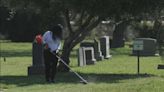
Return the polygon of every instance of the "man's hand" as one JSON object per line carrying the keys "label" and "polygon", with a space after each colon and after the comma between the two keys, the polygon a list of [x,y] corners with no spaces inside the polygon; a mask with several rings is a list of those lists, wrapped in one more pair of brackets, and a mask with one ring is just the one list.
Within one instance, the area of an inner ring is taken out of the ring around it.
{"label": "man's hand", "polygon": [[60,57],[60,54],[58,53],[55,54]]}
{"label": "man's hand", "polygon": [[60,56],[59,52],[55,51],[51,52],[55,55]]}

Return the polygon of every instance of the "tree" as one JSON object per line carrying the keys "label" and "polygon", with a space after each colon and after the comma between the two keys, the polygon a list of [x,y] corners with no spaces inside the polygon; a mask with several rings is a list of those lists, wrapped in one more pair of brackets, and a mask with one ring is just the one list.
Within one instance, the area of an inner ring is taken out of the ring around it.
{"label": "tree", "polygon": [[[118,0],[120,1],[114,0],[84,0],[82,1],[73,0],[66,2],[69,5],[72,7],[67,7],[66,5],[66,11],[64,12],[65,18],[67,25],[69,33],[70,33],[68,38],[65,41],[63,49],[63,56],[66,61],[69,61],[68,56],[69,58],[70,52],[74,46],[75,46],[86,37],[86,35],[102,21],[108,19],[113,20],[116,22],[116,26],[120,24],[128,21],[132,19],[132,18],[137,19],[138,16],[141,16],[141,14],[148,13],[152,12],[152,9],[157,7],[158,4],[159,6],[160,1],[158,2],[154,0],[144,0],[140,1],[132,0]],[[70,21],[74,21],[77,27],[76,29],[71,28],[72,26],[71,27]],[[140,5],[140,7],[137,6]],[[70,16],[68,15],[71,14]]]}
{"label": "tree", "polygon": [[5,7],[0,7],[0,28],[1,32],[0,33],[5,34],[6,32],[5,33],[6,29],[5,31],[6,27],[5,25],[7,24],[7,19],[9,16],[9,10]]}
{"label": "tree", "polygon": [[[22,8],[33,10],[37,13],[38,13],[42,16],[44,20],[47,20],[47,17],[52,23],[51,18],[52,20],[54,15],[62,16],[63,19],[67,30],[66,30],[68,34],[64,41],[63,49],[62,53],[62,57],[66,62],[68,65],[70,61],[69,58],[72,49],[88,35],[102,20],[112,20],[116,22],[116,24],[118,24],[124,21],[126,21],[133,18],[137,18],[141,15],[150,12],[154,9],[161,4],[162,0],[4,0],[4,2],[9,2],[10,4],[8,5],[16,7],[14,8],[19,10],[19,6]],[[60,64],[60,69],[64,71],[69,70],[62,64]]]}
{"label": "tree", "polygon": [[[1,17],[1,24],[0,26],[3,32],[3,34],[7,34],[9,40],[10,39],[11,41],[28,42],[26,41],[30,42],[33,41],[34,37],[38,34],[43,33],[43,30],[45,30],[49,27],[47,26],[55,24],[56,21],[58,24],[61,18],[59,18],[54,14],[51,13],[52,10],[44,9],[41,10],[43,11],[38,13],[38,11],[41,11],[37,8],[38,7],[30,4],[31,3],[26,2],[22,2],[18,0],[19,1],[9,0],[10,1],[4,0],[3,2],[4,4],[1,3],[0,9],[1,14],[0,19]],[[47,25],[48,23],[49,25]],[[10,3],[12,4],[9,4]]]}

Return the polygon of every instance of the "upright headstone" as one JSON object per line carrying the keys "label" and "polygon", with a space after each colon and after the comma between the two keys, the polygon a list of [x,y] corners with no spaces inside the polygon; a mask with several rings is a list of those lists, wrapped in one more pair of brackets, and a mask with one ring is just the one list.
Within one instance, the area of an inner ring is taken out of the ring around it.
{"label": "upright headstone", "polygon": [[78,66],[83,66],[88,65],[95,64],[96,60],[94,57],[94,51],[93,47],[80,47],[78,51]]}
{"label": "upright headstone", "polygon": [[[148,38],[137,38],[133,41],[143,41],[143,50],[140,51],[140,55],[143,56],[154,56],[156,53],[156,41],[157,43],[156,39]],[[133,50],[133,55],[137,55],[137,51]]]}
{"label": "upright headstone", "polygon": [[43,50],[43,46],[36,43],[33,43],[32,52],[33,59],[32,64],[32,66],[29,66],[28,69],[28,75],[40,75],[44,74],[45,69],[44,71],[45,68],[44,65]]}
{"label": "upright headstone", "polygon": [[96,62],[96,60],[94,56],[94,51],[93,47],[83,47],[84,54],[85,56],[87,66],[88,65],[95,64]]}
{"label": "upright headstone", "polygon": [[124,47],[125,44],[124,33],[126,29],[129,22],[125,22],[127,21],[123,22],[122,22],[117,25],[117,27],[115,27],[113,34],[113,38],[111,44],[111,48],[117,48]]}
{"label": "upright headstone", "polygon": [[95,39],[94,42],[82,42],[80,45],[80,47],[93,47],[94,49],[94,55],[96,60],[99,61],[104,59],[104,55],[103,57],[101,50],[100,49],[100,42]]}
{"label": "upright headstone", "polygon": [[86,58],[84,54],[83,48],[82,47],[78,49],[78,66],[85,66],[86,64],[86,59],[84,58]]}
{"label": "upright headstone", "polygon": [[104,55],[103,57],[100,46],[100,42],[98,40],[94,39],[94,51],[95,57],[97,61],[100,61],[104,59]]}
{"label": "upright headstone", "polygon": [[109,36],[104,36],[100,38],[100,45],[102,53],[102,55],[103,55],[105,59],[109,59],[111,57],[110,53],[109,40]]}

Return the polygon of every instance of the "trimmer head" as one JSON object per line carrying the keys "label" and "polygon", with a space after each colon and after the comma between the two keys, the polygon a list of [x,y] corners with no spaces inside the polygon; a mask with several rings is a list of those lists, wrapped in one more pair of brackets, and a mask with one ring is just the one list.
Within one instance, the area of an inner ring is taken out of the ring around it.
{"label": "trimmer head", "polygon": [[80,83],[87,84],[89,83],[85,80],[82,81],[80,81]]}
{"label": "trimmer head", "polygon": [[68,68],[71,70],[69,71],[72,71],[81,81],[80,82],[84,84],[88,84],[88,82],[81,76],[76,72],[72,70],[69,66],[69,64],[68,66],[66,62],[65,64],[65,61],[59,57],[59,56],[53,53],[55,55],[56,55],[56,56],[59,60],[61,62]]}

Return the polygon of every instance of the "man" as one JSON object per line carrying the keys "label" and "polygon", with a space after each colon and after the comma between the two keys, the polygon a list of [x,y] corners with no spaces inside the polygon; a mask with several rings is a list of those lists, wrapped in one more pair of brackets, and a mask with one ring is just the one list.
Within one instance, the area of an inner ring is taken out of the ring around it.
{"label": "man", "polygon": [[45,32],[43,36],[44,51],[44,55],[45,71],[45,78],[47,82],[54,82],[54,78],[56,74],[57,70],[58,57],[57,59],[56,54],[58,54],[59,50],[61,46],[61,43],[60,42],[62,38],[62,31],[63,29],[61,25],[57,25],[53,26],[50,30],[50,31]]}

